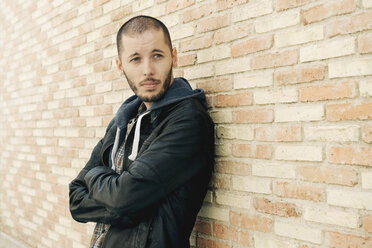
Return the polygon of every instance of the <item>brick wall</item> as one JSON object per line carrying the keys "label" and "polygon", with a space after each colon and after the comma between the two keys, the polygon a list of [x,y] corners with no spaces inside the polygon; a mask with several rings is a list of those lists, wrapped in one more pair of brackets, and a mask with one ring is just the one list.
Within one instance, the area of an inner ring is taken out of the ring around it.
{"label": "brick wall", "polygon": [[123,100],[132,94],[125,81],[116,70],[114,59],[116,55],[115,35],[120,25],[131,16],[142,13],[161,18],[169,28],[179,55],[178,67],[174,74],[188,78],[193,86],[203,88],[207,93],[211,114],[216,124],[217,165],[215,174],[191,239],[193,246],[202,247],[308,248],[325,247],[372,247],[372,0],[147,0],[143,1],[123,0],[41,0],[37,1],[1,0],[0,5],[0,123],[1,127],[0,168],[0,230],[34,247],[86,247],[93,229],[93,224],[79,224],[71,219],[68,209],[68,183],[85,164],[93,147],[104,133],[105,128]]}

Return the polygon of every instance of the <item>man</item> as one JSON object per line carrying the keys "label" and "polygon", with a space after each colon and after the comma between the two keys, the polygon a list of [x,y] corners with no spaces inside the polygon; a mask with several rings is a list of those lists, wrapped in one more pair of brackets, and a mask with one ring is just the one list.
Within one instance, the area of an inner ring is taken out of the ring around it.
{"label": "man", "polygon": [[118,69],[123,72],[135,95],[126,100],[119,109],[115,117],[109,124],[105,135],[95,147],[87,164],[70,184],[70,210],[74,219],[80,222],[97,222],[90,247],[127,247],[176,248],[189,247],[189,239],[198,212],[205,196],[213,168],[214,144],[214,126],[206,110],[206,100],[202,90],[193,90],[184,78],[173,78],[172,69],[177,60],[176,51],[172,46],[168,30],[159,20],[146,16],[137,16],[126,22],[120,29],[117,35],[118,57],[116,61]]}

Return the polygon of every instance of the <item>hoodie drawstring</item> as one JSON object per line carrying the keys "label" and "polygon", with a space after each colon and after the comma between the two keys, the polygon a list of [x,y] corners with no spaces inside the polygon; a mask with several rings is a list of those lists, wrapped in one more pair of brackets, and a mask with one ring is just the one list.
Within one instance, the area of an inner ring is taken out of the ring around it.
{"label": "hoodie drawstring", "polygon": [[135,131],[134,139],[132,149],[132,154],[128,156],[129,159],[133,161],[134,161],[137,156],[138,152],[140,136],[140,130],[142,118],[146,115],[150,113],[150,111],[147,111],[139,116],[137,122],[136,126]]}

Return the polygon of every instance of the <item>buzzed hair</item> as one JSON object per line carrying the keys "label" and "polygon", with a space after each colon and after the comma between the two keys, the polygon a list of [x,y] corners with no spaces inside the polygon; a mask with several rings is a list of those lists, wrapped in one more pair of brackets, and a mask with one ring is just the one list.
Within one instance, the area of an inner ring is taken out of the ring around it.
{"label": "buzzed hair", "polygon": [[136,35],[141,34],[146,31],[149,30],[153,29],[157,30],[161,29],[163,32],[165,41],[169,47],[171,52],[172,50],[172,45],[171,40],[168,29],[167,28],[161,21],[155,18],[149,16],[139,15],[141,16],[137,16],[130,19],[122,25],[117,34],[117,49],[120,60],[120,52],[122,48],[123,44],[122,43],[122,38],[124,34],[131,35]]}

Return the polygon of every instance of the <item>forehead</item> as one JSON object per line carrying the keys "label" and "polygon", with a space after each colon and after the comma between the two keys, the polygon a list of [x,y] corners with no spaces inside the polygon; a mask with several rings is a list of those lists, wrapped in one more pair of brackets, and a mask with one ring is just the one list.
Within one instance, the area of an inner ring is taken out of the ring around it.
{"label": "forehead", "polygon": [[122,55],[129,55],[133,53],[142,53],[150,51],[157,49],[164,50],[165,53],[169,49],[165,39],[164,34],[161,29],[157,30],[155,29],[151,29],[143,32],[139,34],[123,34],[121,42],[122,42]]}

